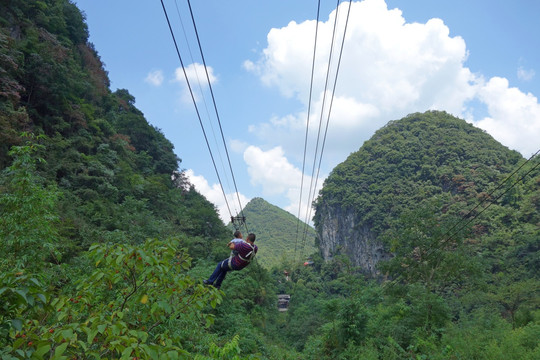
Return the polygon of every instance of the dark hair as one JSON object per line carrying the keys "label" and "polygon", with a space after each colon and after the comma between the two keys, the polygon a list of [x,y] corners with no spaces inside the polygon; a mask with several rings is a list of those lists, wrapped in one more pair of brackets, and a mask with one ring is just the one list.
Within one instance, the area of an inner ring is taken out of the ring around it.
{"label": "dark hair", "polygon": [[242,233],[238,230],[234,232],[234,237],[237,238],[242,238]]}
{"label": "dark hair", "polygon": [[254,242],[256,238],[256,235],[254,233],[250,233],[247,237],[247,241],[248,240],[252,242]]}

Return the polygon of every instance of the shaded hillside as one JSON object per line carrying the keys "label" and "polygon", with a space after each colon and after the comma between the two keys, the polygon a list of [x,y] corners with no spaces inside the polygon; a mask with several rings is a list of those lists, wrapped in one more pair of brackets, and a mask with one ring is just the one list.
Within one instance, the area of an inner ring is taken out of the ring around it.
{"label": "shaded hillside", "polygon": [[[388,258],[388,249],[384,248],[381,237],[383,233],[397,223],[404,212],[416,209],[434,199],[440,199],[442,208],[438,209],[441,216],[464,215],[480,201],[487,198],[489,192],[524,161],[521,155],[504,147],[483,131],[444,112],[431,112],[412,114],[398,121],[392,121],[380,130],[357,151],[336,167],[326,180],[317,202],[315,220],[323,256],[328,259],[339,253],[347,254],[355,264],[372,273],[376,272],[376,264],[381,260]],[[505,208],[517,210],[523,197],[519,189],[524,185],[520,184],[515,189],[504,196],[490,209],[489,213],[506,212]],[[475,222],[476,237],[501,230],[498,226],[516,225],[489,220],[484,217]]]}
{"label": "shaded hillside", "polygon": [[[74,4],[68,1],[51,0],[38,2],[7,1],[0,4],[0,170],[10,165],[14,159],[7,154],[12,145],[25,145],[28,138],[21,135],[24,131],[44,148],[31,155],[45,160],[37,163],[37,171],[47,184],[55,184],[62,195],[58,202],[59,233],[66,241],[65,252],[77,252],[95,242],[123,241],[142,242],[148,237],[167,236],[182,233],[190,235],[204,235],[214,238],[225,233],[213,205],[193,190],[180,172],[172,182],[171,175],[178,170],[179,160],[173,151],[173,146],[160,130],[149,124],[135,105],[135,98],[124,88],[111,93],[107,73],[93,45],[88,42],[88,30],[83,16]],[[207,223],[217,224],[208,228]]]}
{"label": "shaded hillside", "polygon": [[309,226],[307,228],[307,235],[303,238],[304,223],[300,222],[298,229],[298,239],[296,241],[298,220],[295,216],[280,208],[269,203],[261,198],[253,198],[245,207],[243,211],[249,230],[257,235],[256,243],[259,248],[258,260],[261,265],[266,268],[270,268],[288,261],[293,261],[295,254],[295,244],[296,246],[296,261],[303,262],[304,258],[312,254],[317,251],[315,245],[315,232],[313,228]]}

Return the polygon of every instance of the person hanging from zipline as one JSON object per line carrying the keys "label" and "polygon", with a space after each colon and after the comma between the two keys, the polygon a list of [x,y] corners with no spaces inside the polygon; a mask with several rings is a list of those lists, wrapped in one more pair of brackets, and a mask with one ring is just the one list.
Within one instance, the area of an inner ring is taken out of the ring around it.
{"label": "person hanging from zipline", "polygon": [[213,273],[208,279],[202,282],[206,285],[212,285],[218,289],[219,289],[228,271],[237,271],[242,269],[248,265],[253,259],[259,248],[254,243],[256,238],[255,234],[251,233],[248,235],[245,241],[242,239],[242,235],[240,231],[236,231],[234,234],[235,238],[228,243],[228,247],[231,249],[231,253],[230,257],[218,263]]}

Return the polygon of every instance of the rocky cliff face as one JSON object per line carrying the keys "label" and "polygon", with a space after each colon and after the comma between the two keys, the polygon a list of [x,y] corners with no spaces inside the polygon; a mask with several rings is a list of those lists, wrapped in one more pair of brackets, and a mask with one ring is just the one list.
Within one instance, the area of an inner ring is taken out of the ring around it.
{"label": "rocky cliff face", "polygon": [[356,221],[354,212],[350,209],[345,209],[338,205],[330,206],[322,203],[320,208],[321,222],[318,228],[319,246],[322,255],[325,260],[331,260],[335,255],[342,254],[347,255],[351,261],[352,265],[357,266],[373,276],[378,275],[376,264],[382,260],[388,259],[390,255],[385,251],[383,245],[379,242],[371,231],[369,227]]}

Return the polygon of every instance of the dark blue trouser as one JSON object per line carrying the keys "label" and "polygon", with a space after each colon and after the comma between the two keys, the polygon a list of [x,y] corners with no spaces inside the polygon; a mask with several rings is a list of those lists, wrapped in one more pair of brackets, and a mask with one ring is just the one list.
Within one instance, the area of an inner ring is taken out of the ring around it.
{"label": "dark blue trouser", "polygon": [[225,278],[226,275],[228,271],[234,270],[229,267],[229,258],[226,259],[218,263],[214,271],[208,280],[208,282],[213,284],[216,288],[220,288],[222,282]]}

